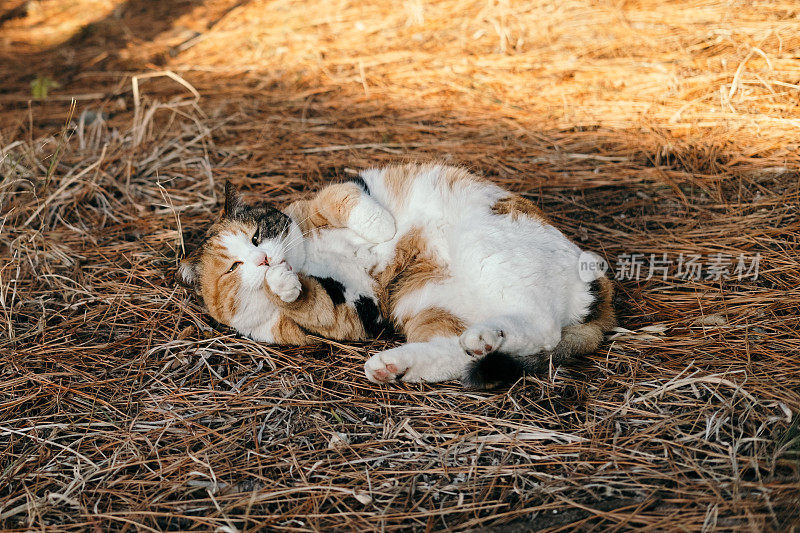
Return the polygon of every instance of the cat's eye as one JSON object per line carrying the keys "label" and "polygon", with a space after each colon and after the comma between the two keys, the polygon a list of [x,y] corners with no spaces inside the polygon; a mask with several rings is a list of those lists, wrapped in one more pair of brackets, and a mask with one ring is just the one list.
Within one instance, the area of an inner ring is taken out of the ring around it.
{"label": "cat's eye", "polygon": [[230,273],[236,270],[242,263],[241,261],[237,261],[233,263],[227,272],[228,273]]}
{"label": "cat's eye", "polygon": [[259,240],[260,234],[260,229],[257,229],[255,233],[252,238],[252,244],[257,247],[260,243],[260,238]]}

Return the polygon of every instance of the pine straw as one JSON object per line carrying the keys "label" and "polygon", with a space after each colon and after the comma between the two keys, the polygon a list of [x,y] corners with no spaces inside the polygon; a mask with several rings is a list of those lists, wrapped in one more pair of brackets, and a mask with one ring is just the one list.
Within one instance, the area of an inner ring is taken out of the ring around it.
{"label": "pine straw", "polygon": [[[0,525],[16,530],[308,530],[580,529],[782,530],[798,525],[800,502],[800,410],[798,214],[800,157],[797,150],[798,9],[794,1],[759,5],[638,1],[619,7],[573,1],[514,5],[462,1],[392,4],[194,2],[83,1],[22,3],[0,16],[6,38],[0,45],[5,83],[0,98],[0,206],[0,321]],[[374,386],[361,373],[365,358],[398,340],[293,348],[258,344],[213,323],[173,279],[177,259],[215,215],[223,178],[282,203],[360,168],[400,159],[432,158],[464,164],[510,188],[532,195],[573,239],[613,260],[621,253],[762,255],[759,280],[689,281],[675,277],[619,282],[621,318],[626,329],[578,367],[520,381],[507,390],[489,393],[462,390],[457,384]],[[60,81],[47,101],[28,103],[30,80],[38,74]],[[156,69],[173,73],[138,79],[137,93],[131,78]],[[94,14],[104,16],[61,44]]]}

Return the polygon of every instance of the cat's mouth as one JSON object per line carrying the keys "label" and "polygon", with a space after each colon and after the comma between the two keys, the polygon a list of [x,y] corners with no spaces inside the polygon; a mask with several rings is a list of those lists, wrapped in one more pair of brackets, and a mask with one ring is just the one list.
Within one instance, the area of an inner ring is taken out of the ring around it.
{"label": "cat's mouth", "polygon": [[268,267],[282,266],[291,272],[293,270],[291,266],[288,262],[284,259],[277,260],[271,259],[265,253],[259,262],[258,260],[255,266],[260,267]]}

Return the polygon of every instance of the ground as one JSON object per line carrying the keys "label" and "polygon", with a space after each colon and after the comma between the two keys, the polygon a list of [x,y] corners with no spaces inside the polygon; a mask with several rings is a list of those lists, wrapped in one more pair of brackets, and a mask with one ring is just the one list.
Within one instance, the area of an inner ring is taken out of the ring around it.
{"label": "ground", "polygon": [[[800,527],[800,411],[798,205],[800,186],[800,5],[793,1],[444,1],[362,2],[223,0],[7,0],[0,3],[0,445],[0,527],[19,531],[306,530],[787,530]],[[173,282],[177,262],[217,213],[224,179],[279,205],[362,168],[392,161],[433,159],[461,164],[533,199],[569,237],[607,258],[616,281],[621,328],[581,364],[491,392],[463,390],[458,383],[377,386],[366,381],[362,368],[367,356],[399,340],[388,337],[366,344],[321,343],[303,348],[260,345],[212,322],[193,298]]]}

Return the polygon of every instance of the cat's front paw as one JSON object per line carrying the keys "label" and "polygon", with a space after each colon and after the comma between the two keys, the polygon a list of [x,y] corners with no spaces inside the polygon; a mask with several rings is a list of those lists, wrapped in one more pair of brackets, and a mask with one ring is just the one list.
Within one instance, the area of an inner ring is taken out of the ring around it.
{"label": "cat's front paw", "polygon": [[482,326],[472,326],[462,333],[459,339],[460,346],[469,354],[473,356],[481,356],[495,351],[499,349],[505,339],[505,335],[503,331],[498,329],[493,329]]}
{"label": "cat's front paw", "polygon": [[371,201],[369,202],[363,200],[353,208],[350,215],[348,223],[348,227],[354,231],[360,236],[366,240],[373,243],[382,243],[391,240],[394,236],[396,232],[396,228],[395,221],[391,214],[376,203]]}
{"label": "cat's front paw", "polygon": [[291,271],[283,264],[279,264],[268,268],[265,276],[268,287],[275,294],[283,301],[287,303],[294,302],[299,297],[301,290],[301,284],[297,275]]}
{"label": "cat's front paw", "polygon": [[374,354],[365,364],[365,373],[367,378],[374,383],[384,383],[393,382],[402,379],[407,381],[406,376],[410,366],[410,361],[403,357],[403,350],[397,348]]}

